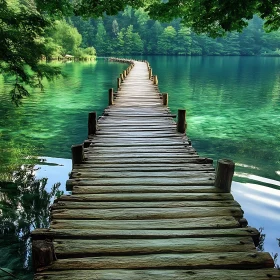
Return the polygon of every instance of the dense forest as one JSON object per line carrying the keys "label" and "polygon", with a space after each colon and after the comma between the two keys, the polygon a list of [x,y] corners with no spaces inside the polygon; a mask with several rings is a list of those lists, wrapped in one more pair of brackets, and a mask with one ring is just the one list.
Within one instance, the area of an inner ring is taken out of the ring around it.
{"label": "dense forest", "polygon": [[180,19],[176,19],[169,23],[163,23],[150,19],[148,14],[143,8],[137,9],[126,7],[124,11],[115,16],[107,16],[94,20],[95,19],[84,20],[80,17],[72,17],[66,21],[77,29],[82,36],[82,47],[88,47],[93,46],[96,50],[98,56],[109,55],[128,55],[149,54],[153,55],[157,54],[162,55],[280,55],[280,31],[275,31],[270,33],[266,33],[263,28],[264,22],[261,18],[254,16],[242,33],[234,32],[228,33],[225,37],[221,37],[213,39],[206,35],[198,35],[189,28],[184,26],[180,23]]}

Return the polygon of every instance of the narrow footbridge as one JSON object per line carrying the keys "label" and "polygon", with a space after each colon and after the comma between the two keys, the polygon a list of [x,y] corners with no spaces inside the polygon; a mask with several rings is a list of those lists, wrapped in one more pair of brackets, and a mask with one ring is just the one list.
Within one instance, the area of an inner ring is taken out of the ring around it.
{"label": "narrow footbridge", "polygon": [[212,160],[198,155],[185,134],[186,125],[185,110],[178,110],[177,124],[167,106],[168,95],[159,93],[157,76],[153,76],[151,67],[147,61],[122,60],[111,58],[115,61],[128,63],[128,67],[119,77],[117,83],[118,90],[109,89],[109,105],[98,120],[95,112],[89,113],[88,130],[88,139],[81,145],[72,146],[73,168],[70,178],[67,182],[67,189],[72,191],[72,195],[62,195],[53,205],[51,211],[51,224],[49,229],[37,229],[32,232],[33,254],[33,261],[36,272],[34,279],[63,280],[147,280],[220,279],[237,280],[280,279],[279,270],[274,269],[274,263],[269,253],[256,251],[256,246],[259,240],[259,232],[254,228],[248,227],[241,208],[230,193],[234,164],[227,160],[220,160],[215,171]]}

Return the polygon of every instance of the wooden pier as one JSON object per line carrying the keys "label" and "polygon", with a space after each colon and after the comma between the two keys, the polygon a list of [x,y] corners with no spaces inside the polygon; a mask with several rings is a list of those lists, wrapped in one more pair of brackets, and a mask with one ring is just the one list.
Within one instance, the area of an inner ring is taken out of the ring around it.
{"label": "wooden pier", "polygon": [[98,120],[95,112],[89,113],[88,132],[88,139],[81,145],[72,146],[73,166],[71,177],[67,182],[67,189],[72,191],[72,195],[63,195],[53,204],[51,212],[51,224],[49,229],[37,229],[33,231],[33,260],[36,271],[34,279],[63,280],[141,280],[226,279],[231,280],[280,279],[279,270],[274,269],[274,263],[269,253],[256,251],[260,233],[255,229],[247,226],[247,222],[243,217],[243,211],[230,193],[230,189],[234,166],[231,161],[220,160],[216,173],[211,159],[199,157],[185,133],[186,125],[186,110],[178,110],[177,124],[168,108],[168,95],[159,93],[157,76],[153,76],[152,69],[146,61],[119,60],[129,65],[117,80],[117,92],[110,88],[108,92],[109,101],[102,117]]}

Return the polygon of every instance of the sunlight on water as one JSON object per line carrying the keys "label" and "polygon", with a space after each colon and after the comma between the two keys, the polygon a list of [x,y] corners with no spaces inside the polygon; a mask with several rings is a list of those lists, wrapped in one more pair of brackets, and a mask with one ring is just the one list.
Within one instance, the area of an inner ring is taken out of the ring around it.
{"label": "sunlight on water", "polygon": [[[235,199],[240,203],[242,208],[244,211],[244,216],[248,221],[250,226],[255,227],[258,229],[263,228],[263,232],[266,236],[265,237],[264,250],[272,254],[273,255],[277,253],[280,255],[280,250],[277,239],[280,237],[280,205],[279,201],[280,197],[280,190],[272,189],[268,187],[258,184],[233,182],[232,187],[232,193]],[[278,265],[280,265],[280,261],[278,257]]]}

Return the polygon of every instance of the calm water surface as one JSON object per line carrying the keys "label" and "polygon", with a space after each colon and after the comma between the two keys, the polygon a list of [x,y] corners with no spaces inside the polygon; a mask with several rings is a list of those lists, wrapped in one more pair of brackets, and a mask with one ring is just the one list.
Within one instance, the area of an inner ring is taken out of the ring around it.
{"label": "calm water surface", "polygon": [[[169,106],[174,113],[180,108],[187,108],[188,135],[201,156],[212,157],[215,161],[220,158],[229,158],[236,162],[236,170],[233,187],[233,194],[242,207],[249,224],[257,228],[263,227],[266,235],[264,249],[271,253],[280,252],[276,238],[280,238],[280,149],[279,145],[280,101],[280,58],[224,57],[143,57],[149,60],[154,72],[159,78],[160,91],[169,93]],[[81,143],[87,136],[87,112],[96,111],[100,114],[107,104],[107,89],[115,86],[117,76],[127,65],[106,62],[101,59],[94,63],[70,63],[63,66],[67,77],[59,79],[52,83],[45,83],[45,92],[32,94],[19,109],[14,107],[3,91],[9,84],[4,85],[4,77],[0,77],[0,148],[1,178],[8,180],[7,171],[15,171],[12,179],[18,183],[9,189],[6,185],[1,185],[0,201],[2,210],[1,227],[2,238],[0,242],[1,253],[6,256],[0,260],[0,266],[10,269],[19,275],[24,274],[27,280],[32,277],[19,269],[23,262],[27,268],[30,261],[29,242],[25,237],[35,227],[48,225],[48,207],[56,193],[64,190],[65,182],[71,169],[70,152],[71,145]],[[30,160],[30,156],[38,156],[43,159],[39,164]],[[27,186],[33,190],[34,196],[23,190]],[[20,165],[28,160],[30,164],[28,168]],[[1,203],[5,199],[9,204]]]}

